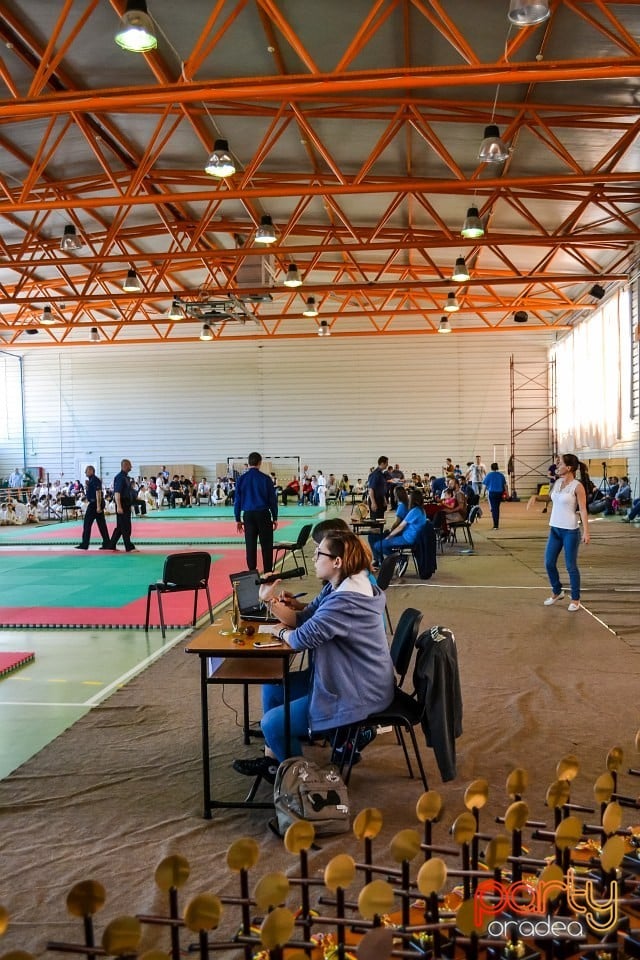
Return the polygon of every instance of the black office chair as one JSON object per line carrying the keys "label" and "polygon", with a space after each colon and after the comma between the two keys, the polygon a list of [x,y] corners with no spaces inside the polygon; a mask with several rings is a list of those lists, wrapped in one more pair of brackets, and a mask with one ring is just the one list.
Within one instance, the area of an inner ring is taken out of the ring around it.
{"label": "black office chair", "polygon": [[470,516],[471,510],[475,510],[475,506],[466,507],[464,519],[459,521],[448,521],[449,535],[449,543],[457,543],[457,529],[462,530],[465,540],[473,551],[474,545],[471,529],[472,520]]}
{"label": "black office chair", "polygon": [[[398,557],[394,553],[384,558],[377,573],[376,580],[377,586],[385,593],[393,578],[398,562]],[[388,608],[385,600],[385,612],[390,632],[393,632],[393,627]]]}
{"label": "black office chair", "polygon": [[60,499],[61,517],[63,520],[72,518],[77,519],[79,511],[77,506],[75,497],[71,496],[62,496]]}
{"label": "black office chair", "polygon": [[298,561],[295,554],[299,553],[306,573],[308,574],[307,562],[304,553],[304,548],[309,539],[312,528],[312,524],[307,524],[302,527],[296,541],[277,541],[273,543],[274,555],[274,570],[277,565],[279,553],[282,553],[280,568],[282,572],[287,553],[291,553],[294,561],[299,568],[302,564]]}
{"label": "black office chair", "polygon": [[153,592],[157,593],[160,623],[163,639],[165,635],[165,626],[162,602],[162,595],[166,593],[174,593],[194,590],[194,600],[192,626],[196,625],[198,595],[200,590],[204,590],[207,598],[210,622],[213,623],[213,614],[208,582],[211,565],[211,556],[205,552],[185,552],[168,555],[165,560],[162,579],[148,586],[146,612],[145,631],[149,630],[151,596]]}
{"label": "black office chair", "polygon": [[[395,631],[390,650],[397,678],[393,700],[389,707],[364,719],[357,724],[352,724],[346,732],[343,727],[333,744],[338,740],[355,744],[360,730],[367,727],[393,726],[398,743],[402,747],[410,778],[415,778],[403,733],[409,733],[421,778],[425,791],[429,789],[423,763],[414,729],[421,721],[423,713],[423,706],[414,696],[401,689],[408,671],[423,615],[421,611],[414,608],[407,608],[401,615]],[[355,751],[343,749],[340,766],[341,774],[345,766],[348,766],[343,780],[348,783],[351,773]]]}

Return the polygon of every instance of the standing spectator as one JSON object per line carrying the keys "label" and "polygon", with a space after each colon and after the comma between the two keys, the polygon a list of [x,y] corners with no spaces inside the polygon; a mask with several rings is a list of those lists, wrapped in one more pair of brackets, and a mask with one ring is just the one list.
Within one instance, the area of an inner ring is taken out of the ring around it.
{"label": "standing spectator", "polygon": [[260,540],[263,567],[263,572],[270,573],[273,569],[273,531],[277,528],[278,502],[276,490],[270,477],[261,472],[262,456],[257,452],[251,452],[248,459],[249,469],[237,479],[234,500],[234,513],[239,534],[244,532],[245,539],[247,568],[254,571],[257,567],[257,545]]}
{"label": "standing spectator", "polygon": [[[564,549],[565,559],[571,590],[571,601],[567,610],[574,612],[580,609],[580,574],[577,562],[578,550],[581,539],[587,545],[590,541],[586,495],[584,484],[588,482],[588,474],[585,468],[574,454],[564,454],[559,458],[557,468],[557,477],[550,494],[552,502],[552,510],[549,522],[550,530],[545,552],[545,565],[552,589],[552,595],[543,602],[547,607],[563,599],[564,595],[556,563],[560,553]],[[582,536],[578,527],[578,510],[582,523]],[[576,477],[580,470],[580,480]]]}
{"label": "standing spectator", "polygon": [[20,489],[23,485],[23,474],[17,466],[13,473],[9,476],[8,480],[8,484],[11,489]]}
{"label": "standing spectator", "polygon": [[128,474],[132,467],[131,462],[125,458],[121,462],[121,470],[115,477],[113,483],[113,490],[116,509],[117,522],[110,541],[109,549],[116,552],[118,540],[122,537],[126,552],[136,551],[135,545],[131,541],[131,495],[130,480]]}
{"label": "standing spectator", "polygon": [[480,455],[476,455],[475,462],[471,465],[469,478],[472,484],[475,493],[481,498],[483,491],[483,485],[487,472],[485,465],[481,461]]}
{"label": "standing spectator", "polygon": [[97,476],[93,465],[88,465],[85,469],[85,475],[87,479],[85,486],[85,493],[87,500],[87,506],[84,515],[82,540],[76,547],[76,549],[88,550],[90,543],[92,526],[95,520],[102,538],[101,550],[107,550],[111,549],[109,533],[104,514],[104,503],[101,479]]}
{"label": "standing spectator", "polygon": [[378,465],[370,474],[367,481],[368,494],[371,516],[374,519],[384,519],[386,508],[386,501],[387,479],[385,473],[388,467],[389,459],[385,456],[378,457]]}
{"label": "standing spectator", "polygon": [[493,522],[493,530],[499,530],[500,507],[504,494],[507,489],[507,482],[504,474],[499,471],[498,463],[491,463],[491,469],[484,479],[485,486],[488,496]]}
{"label": "standing spectator", "polygon": [[322,470],[318,470],[316,490],[315,493],[315,504],[324,507],[326,504],[326,500],[327,482]]}

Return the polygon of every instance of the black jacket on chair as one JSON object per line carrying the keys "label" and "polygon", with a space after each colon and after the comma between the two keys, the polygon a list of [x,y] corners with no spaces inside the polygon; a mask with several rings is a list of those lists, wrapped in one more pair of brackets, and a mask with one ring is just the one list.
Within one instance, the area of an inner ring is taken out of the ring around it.
{"label": "black jacket on chair", "polygon": [[433,748],[443,782],[453,780],[456,776],[456,752],[455,741],[462,733],[462,701],[455,639],[451,631],[440,627],[434,627],[420,634],[416,642],[417,652],[413,679],[418,701],[423,705],[422,726],[428,746]]}
{"label": "black jacket on chair", "polygon": [[420,532],[417,539],[412,548],[414,554],[419,575],[421,579],[430,579],[437,569],[437,558],[436,560],[437,547],[435,529],[433,524],[428,518],[426,523]]}

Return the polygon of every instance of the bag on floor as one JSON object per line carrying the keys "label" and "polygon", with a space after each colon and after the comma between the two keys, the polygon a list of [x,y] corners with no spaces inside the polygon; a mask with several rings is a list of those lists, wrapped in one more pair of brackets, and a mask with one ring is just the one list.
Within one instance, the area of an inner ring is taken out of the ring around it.
{"label": "bag on floor", "polygon": [[290,825],[303,819],[314,825],[316,837],[347,832],[350,828],[350,813],[348,792],[336,766],[332,765],[322,768],[312,761],[302,757],[294,757],[281,762],[277,772],[274,787],[274,802],[278,835],[283,836]]}

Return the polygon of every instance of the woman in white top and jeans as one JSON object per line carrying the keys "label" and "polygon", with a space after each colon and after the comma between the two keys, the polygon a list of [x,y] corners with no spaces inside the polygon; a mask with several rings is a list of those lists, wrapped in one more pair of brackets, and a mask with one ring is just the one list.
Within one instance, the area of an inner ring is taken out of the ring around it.
{"label": "woman in white top and jeans", "polygon": [[[577,563],[578,548],[581,540],[587,545],[590,540],[585,489],[582,480],[586,479],[586,471],[574,454],[564,454],[557,461],[557,478],[551,490],[552,511],[549,523],[550,529],[545,554],[545,565],[552,589],[552,595],[543,602],[548,606],[554,604],[564,598],[564,593],[560,580],[557,565],[558,555],[564,549],[566,566],[570,581],[571,599],[568,610],[575,613],[580,607],[580,574]],[[582,523],[582,533],[578,524],[578,510]],[[577,479],[576,474],[580,469],[581,479]]]}

